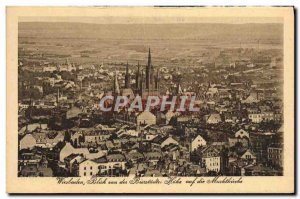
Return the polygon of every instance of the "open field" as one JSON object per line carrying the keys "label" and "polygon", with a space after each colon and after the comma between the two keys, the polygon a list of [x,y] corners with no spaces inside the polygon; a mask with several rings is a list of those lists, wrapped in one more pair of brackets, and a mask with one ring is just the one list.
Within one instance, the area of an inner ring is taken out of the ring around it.
{"label": "open field", "polygon": [[[84,63],[100,63],[128,62],[134,64],[139,60],[145,60],[145,56],[149,47],[151,48],[153,58],[155,66],[177,65],[194,65],[202,61],[204,57],[208,57],[206,53],[215,54],[225,48],[250,48],[271,49],[280,49],[282,45],[282,24],[246,24],[242,25],[230,24],[142,24],[93,24],[71,23],[39,23],[27,22],[19,24],[19,48],[23,49],[30,53],[47,55],[47,59],[55,62],[64,61],[68,56],[71,62]],[[255,27],[256,31],[249,31]]]}

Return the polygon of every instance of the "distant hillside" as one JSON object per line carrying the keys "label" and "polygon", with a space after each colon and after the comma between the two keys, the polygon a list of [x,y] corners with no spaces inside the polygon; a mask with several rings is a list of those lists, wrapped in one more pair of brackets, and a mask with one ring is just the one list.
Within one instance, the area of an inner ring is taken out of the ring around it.
{"label": "distant hillside", "polygon": [[281,43],[283,35],[283,24],[99,24],[77,23],[69,23],[61,22],[57,23],[45,22],[21,22],[19,25],[19,37],[26,37],[51,38],[79,38],[102,39],[167,39],[174,40],[172,39],[211,40],[235,41],[240,40],[244,41],[251,40],[271,40],[277,43]]}

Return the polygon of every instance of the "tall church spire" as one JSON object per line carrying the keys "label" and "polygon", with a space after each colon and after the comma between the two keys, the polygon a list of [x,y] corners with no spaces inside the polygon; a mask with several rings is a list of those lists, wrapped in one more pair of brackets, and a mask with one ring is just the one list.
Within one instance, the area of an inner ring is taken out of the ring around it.
{"label": "tall church spire", "polygon": [[150,48],[149,51],[148,59],[150,59],[149,67],[150,71],[150,85],[151,89],[153,89],[155,85],[155,73],[154,68],[151,62],[151,59]]}
{"label": "tall church spire", "polygon": [[150,82],[151,76],[151,72],[150,67],[151,69],[151,52],[149,47],[148,58],[148,62],[146,68],[146,89],[150,89]]}
{"label": "tall church spire", "polygon": [[128,60],[127,63],[126,67],[125,82],[125,88],[129,88],[130,86],[130,76],[129,71]]}
{"label": "tall church spire", "polygon": [[139,78],[140,74],[140,69],[139,60],[138,62],[136,76],[136,89],[138,90],[140,86],[140,81],[139,83],[140,76]]}
{"label": "tall church spire", "polygon": [[117,73],[115,70],[114,84],[114,93],[116,94],[120,94],[120,90],[118,82]]}
{"label": "tall church spire", "polygon": [[148,66],[151,67],[151,51],[149,47],[148,58]]}
{"label": "tall church spire", "polygon": [[176,94],[179,95],[183,94],[182,88],[181,87],[180,82],[178,82],[177,87],[177,89]]}
{"label": "tall church spire", "polygon": [[157,89],[159,89],[159,79],[160,79],[159,75],[159,71],[157,68],[157,73],[155,79],[155,89],[159,90]]}
{"label": "tall church spire", "polygon": [[144,91],[143,88],[144,90],[144,73],[142,69],[141,74],[140,87],[140,91],[141,97]]}

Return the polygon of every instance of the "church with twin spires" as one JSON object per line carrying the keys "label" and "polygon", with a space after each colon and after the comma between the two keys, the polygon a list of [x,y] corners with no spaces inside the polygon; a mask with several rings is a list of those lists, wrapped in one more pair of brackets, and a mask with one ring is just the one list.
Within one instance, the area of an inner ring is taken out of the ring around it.
{"label": "church with twin spires", "polygon": [[116,72],[115,74],[113,90],[115,96],[116,95],[126,96],[130,99],[132,99],[137,95],[141,96],[143,100],[144,99],[147,99],[148,96],[160,96],[159,85],[160,78],[159,77],[159,72],[158,68],[155,72],[153,65],[152,64],[150,47],[149,49],[148,56],[148,60],[145,68],[141,68],[138,61],[138,63],[137,68],[135,74],[135,84],[130,84],[131,80],[131,76],[130,76],[128,63],[127,61],[125,76],[125,84],[123,89],[120,89],[120,88],[118,81]]}

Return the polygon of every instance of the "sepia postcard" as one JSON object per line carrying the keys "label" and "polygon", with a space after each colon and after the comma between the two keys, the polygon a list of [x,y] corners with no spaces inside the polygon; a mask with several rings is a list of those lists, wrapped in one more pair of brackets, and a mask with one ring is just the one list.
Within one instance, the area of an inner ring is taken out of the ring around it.
{"label": "sepia postcard", "polygon": [[7,193],[99,193],[200,194],[234,193],[295,194],[294,60],[294,7],[7,7],[7,158]]}

